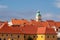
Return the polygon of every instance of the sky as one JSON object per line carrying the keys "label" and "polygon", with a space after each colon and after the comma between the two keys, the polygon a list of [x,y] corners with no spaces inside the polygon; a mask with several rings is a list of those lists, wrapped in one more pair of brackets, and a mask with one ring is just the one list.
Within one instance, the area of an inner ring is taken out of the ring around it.
{"label": "sky", "polygon": [[60,0],[0,0],[0,20],[7,20],[8,21],[14,18],[20,19],[24,19],[23,18],[28,20],[33,19],[35,19],[37,9],[38,10],[40,10],[40,13],[42,17],[42,20],[51,20],[60,21]]}

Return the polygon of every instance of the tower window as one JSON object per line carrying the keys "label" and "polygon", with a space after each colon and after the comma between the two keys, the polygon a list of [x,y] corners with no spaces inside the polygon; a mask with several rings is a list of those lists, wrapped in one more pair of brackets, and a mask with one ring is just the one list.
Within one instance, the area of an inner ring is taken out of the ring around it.
{"label": "tower window", "polygon": [[37,19],[40,20],[42,19]]}

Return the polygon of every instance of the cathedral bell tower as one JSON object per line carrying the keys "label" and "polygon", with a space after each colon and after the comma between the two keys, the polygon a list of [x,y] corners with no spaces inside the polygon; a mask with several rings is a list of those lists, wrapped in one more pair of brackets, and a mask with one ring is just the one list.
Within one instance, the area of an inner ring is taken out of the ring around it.
{"label": "cathedral bell tower", "polygon": [[36,14],[36,21],[41,21],[41,16],[40,11],[37,11]]}

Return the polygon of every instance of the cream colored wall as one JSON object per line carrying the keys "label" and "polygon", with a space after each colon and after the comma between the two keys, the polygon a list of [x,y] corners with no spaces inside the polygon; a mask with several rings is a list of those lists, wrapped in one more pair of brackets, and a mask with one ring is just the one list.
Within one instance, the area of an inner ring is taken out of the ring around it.
{"label": "cream colored wall", "polygon": [[[25,39],[24,36],[24,34],[16,34],[12,34],[12,37],[11,34],[0,34],[0,38],[3,40],[4,40],[4,38],[7,40],[13,40],[11,39],[16,40],[27,40],[29,36],[32,38],[34,39],[32,40],[57,40],[57,36],[56,35],[25,35]],[[20,36],[18,39],[18,35]],[[49,38],[46,37],[49,36]],[[54,36],[54,38],[52,37]],[[35,37],[34,38],[34,36],[35,36]]]}
{"label": "cream colored wall", "polygon": [[[11,34],[0,34],[0,38],[3,39],[5,38],[7,40],[13,40],[11,39],[16,40],[24,40],[24,35],[23,34],[16,34],[12,34],[12,37]],[[19,35],[19,39],[18,36],[18,35]]]}
{"label": "cream colored wall", "polygon": [[45,35],[36,35],[38,36],[37,39],[38,40],[45,40]]}
{"label": "cream colored wall", "polygon": [[[57,35],[47,35],[45,37],[46,40],[57,40]],[[47,37],[49,36],[49,38]],[[52,37],[54,36],[54,38]]]}

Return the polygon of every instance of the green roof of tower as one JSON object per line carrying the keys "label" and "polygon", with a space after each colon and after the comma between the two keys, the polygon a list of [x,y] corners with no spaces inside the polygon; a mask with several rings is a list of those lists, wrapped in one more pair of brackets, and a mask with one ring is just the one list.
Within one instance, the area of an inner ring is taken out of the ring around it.
{"label": "green roof of tower", "polygon": [[40,11],[37,11],[36,16],[41,16]]}

